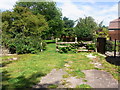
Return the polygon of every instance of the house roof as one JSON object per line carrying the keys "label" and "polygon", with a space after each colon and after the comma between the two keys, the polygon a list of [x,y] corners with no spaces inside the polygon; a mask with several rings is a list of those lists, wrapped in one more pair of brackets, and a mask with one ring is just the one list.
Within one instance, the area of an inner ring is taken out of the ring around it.
{"label": "house roof", "polygon": [[108,28],[110,29],[108,30],[120,30],[120,16],[119,18],[112,21],[110,23]]}

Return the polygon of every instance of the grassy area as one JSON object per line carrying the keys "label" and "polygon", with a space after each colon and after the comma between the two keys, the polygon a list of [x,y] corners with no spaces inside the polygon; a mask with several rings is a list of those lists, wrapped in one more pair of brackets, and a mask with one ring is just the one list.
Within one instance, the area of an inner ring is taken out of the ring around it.
{"label": "grassy area", "polygon": [[[46,51],[38,53],[39,54],[25,54],[21,55],[9,56],[2,57],[0,58],[4,60],[3,61],[2,63],[6,62],[6,64],[2,67],[3,83],[2,81],[3,87],[4,88],[6,89],[11,88],[16,88],[31,87],[37,83],[38,82],[39,82],[41,77],[46,75],[47,74],[54,68],[63,68],[65,63],[69,63],[69,64],[70,66],[67,71],[70,74],[74,76],[80,77],[84,78],[85,76],[83,72],[80,71],[90,69],[95,69],[95,68],[92,63],[91,65],[90,62],[93,61],[85,56],[86,55],[90,53],[81,52],[83,53],[65,53],[61,54],[57,52],[56,52],[55,48],[55,44],[53,43],[50,44],[48,44],[47,47]],[[103,63],[105,67],[105,71],[106,70],[114,74],[112,75],[116,77],[114,73],[117,73],[117,66],[109,64],[109,63],[104,60],[106,59],[102,57],[95,53],[94,55],[97,55],[100,59],[101,63]],[[19,60],[12,61],[6,60],[13,57],[17,57],[18,59]],[[64,78],[68,77],[67,75],[62,77],[64,77]],[[70,61],[73,63],[70,63],[68,62]],[[50,86],[53,87],[55,86]],[[10,63],[7,63],[8,62]]]}
{"label": "grassy area", "polygon": [[3,76],[3,87],[6,88],[10,88],[10,87],[14,88],[29,87],[33,86],[35,84],[39,81],[41,77],[46,75],[48,73],[54,68],[62,68],[64,65],[64,59],[68,58],[67,57],[55,52],[55,44],[49,44],[46,51],[42,52],[38,54],[28,54],[18,55],[18,60],[14,61],[11,61],[13,62],[6,64],[3,68],[3,72],[2,70]]}
{"label": "grassy area", "polygon": [[68,64],[71,66],[67,68],[70,68],[66,71],[73,76],[77,76],[78,78],[82,78],[80,77],[84,78],[85,76],[86,75],[82,72],[80,71],[84,70],[95,69],[94,65],[89,63],[93,61],[91,60],[85,56],[85,54],[89,54],[90,53],[85,53],[81,52],[83,53],[78,53],[68,54],[68,58],[64,61],[66,61],[66,63],[70,61],[72,61],[72,63]]}

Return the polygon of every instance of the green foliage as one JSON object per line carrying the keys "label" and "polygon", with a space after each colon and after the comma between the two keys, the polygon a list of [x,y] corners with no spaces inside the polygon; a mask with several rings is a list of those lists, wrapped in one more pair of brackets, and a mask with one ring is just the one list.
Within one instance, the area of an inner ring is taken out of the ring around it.
{"label": "green foliage", "polygon": [[58,48],[60,53],[76,53],[76,46],[72,44],[68,45],[64,45],[63,47],[59,47],[58,45]]}
{"label": "green foliage", "polygon": [[2,30],[2,39],[3,45],[9,49],[11,53],[36,53],[45,47],[45,45],[43,42],[42,48],[40,44],[42,42],[41,40],[42,32],[47,30],[48,29],[48,25],[44,18],[45,17],[39,14],[35,15],[32,14],[28,8],[21,7],[17,7],[12,11],[7,11],[3,12],[2,19],[3,24],[2,27],[3,27]]}
{"label": "green foliage", "polygon": [[90,17],[81,18],[79,19],[77,24],[75,28],[74,27],[75,35],[77,35],[77,37],[82,39],[87,38],[93,39],[93,35],[96,29],[97,25],[93,18],[89,16]]}
{"label": "green foliage", "polygon": [[114,47],[112,41],[108,41],[107,39],[106,44],[106,51],[108,51],[112,52]]}
{"label": "green foliage", "polygon": [[87,82],[87,80],[85,79],[81,80],[84,82]]}
{"label": "green foliage", "polygon": [[74,25],[74,21],[73,20],[69,20],[67,17],[63,17],[64,24],[64,28],[72,28]]}
{"label": "green foliage", "polygon": [[49,85],[48,88],[57,88],[58,86],[59,85],[51,84],[53,85]]}
{"label": "green foliage", "polygon": [[85,74],[82,72],[80,71],[82,70],[76,69],[78,70],[73,71],[72,75],[75,76],[77,76],[79,78],[85,78]]}
{"label": "green foliage", "polygon": [[95,52],[96,46],[96,45],[92,43],[91,44],[87,44],[86,47],[88,50],[94,50]]}
{"label": "green foliage", "polygon": [[[78,88],[88,88],[92,88],[92,87],[86,84],[82,84],[75,87]],[[86,90],[87,90],[88,89],[86,89]]]}
{"label": "green foliage", "polygon": [[74,21],[72,20],[70,20],[66,17],[63,18],[64,25],[63,32],[62,31],[62,36],[74,36],[74,29],[73,31]]}
{"label": "green foliage", "polygon": [[63,27],[62,14],[59,8],[56,7],[56,3],[52,1],[50,2],[46,0],[43,2],[17,2],[15,6],[15,7],[20,6],[29,8],[31,12],[35,15],[40,14],[44,15],[47,22],[48,22],[49,30],[45,31],[44,30],[44,35],[43,33],[42,38],[47,38],[52,36],[57,37],[60,35]]}
{"label": "green foliage", "polygon": [[103,25],[103,21],[99,23],[101,24],[98,25],[98,29],[96,31],[95,38],[102,37],[103,37],[109,40],[109,32],[108,34],[109,30],[108,32],[108,27],[106,27]]}
{"label": "green foliage", "polygon": [[68,74],[66,74],[61,77],[66,78],[70,77],[70,75]]}
{"label": "green foliage", "polygon": [[[11,53],[15,53],[15,52],[19,54],[30,53],[38,53],[42,48],[44,50],[46,45],[45,42],[44,42],[38,37],[22,37],[18,39],[18,38],[13,39],[12,42],[10,40],[8,46],[11,52]],[[42,46],[41,44],[42,42]]]}

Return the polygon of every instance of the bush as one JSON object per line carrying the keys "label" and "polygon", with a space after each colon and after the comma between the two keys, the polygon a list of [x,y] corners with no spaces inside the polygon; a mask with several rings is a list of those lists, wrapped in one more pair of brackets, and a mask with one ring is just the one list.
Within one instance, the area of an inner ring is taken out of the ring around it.
{"label": "bush", "polygon": [[[36,53],[40,51],[42,48],[44,50],[46,45],[47,44],[40,39],[41,38],[33,37],[20,37],[22,38],[17,38],[11,39],[7,41],[9,43],[6,44],[5,42],[6,45],[4,46],[7,46],[10,52],[13,53],[21,54],[28,53]],[[41,44],[42,41],[42,46]]]}
{"label": "bush", "polygon": [[113,47],[112,41],[106,41],[106,51],[111,51],[109,52],[113,51],[114,45]]}
{"label": "bush", "polygon": [[[43,33],[49,29],[48,24],[45,19],[43,15],[39,14],[35,15],[32,13],[31,13],[29,9],[24,7],[16,7],[12,10],[14,11],[4,11],[2,14],[2,41],[4,46],[5,44],[5,47],[9,49],[11,53],[16,53],[20,54],[27,53],[36,53],[42,49],[46,48],[45,47],[45,43],[41,40],[41,36],[45,34]],[[42,41],[42,46],[41,44]]]}
{"label": "bush", "polygon": [[58,48],[60,53],[66,53],[71,52],[72,53],[76,53],[76,48],[70,46],[68,47],[60,47]]}
{"label": "bush", "polygon": [[96,46],[95,44],[87,44],[86,47],[88,50],[94,50],[95,52]]}

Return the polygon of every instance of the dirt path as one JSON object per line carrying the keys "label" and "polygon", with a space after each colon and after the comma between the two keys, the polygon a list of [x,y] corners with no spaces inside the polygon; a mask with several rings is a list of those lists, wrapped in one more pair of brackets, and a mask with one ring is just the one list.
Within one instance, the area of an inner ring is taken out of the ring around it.
{"label": "dirt path", "polygon": [[[44,77],[42,77],[40,82],[36,85],[32,87],[35,88],[47,88],[51,85],[56,85],[57,87],[55,88],[75,88],[77,85],[86,84],[90,85],[92,88],[118,88],[118,81],[113,78],[112,75],[107,72],[100,70],[85,70],[81,71],[84,72],[85,76],[85,78],[77,78],[72,76],[66,72],[66,69],[69,69],[66,67],[70,67],[69,63],[73,63],[72,62],[71,60],[68,64],[65,64],[63,69],[59,69],[59,70],[54,69],[48,74]],[[96,66],[95,67],[99,68],[103,68],[101,64],[97,62],[92,63]],[[67,74],[69,75],[69,77],[65,78],[62,76]],[[96,57],[90,55],[87,57],[94,58]]]}

